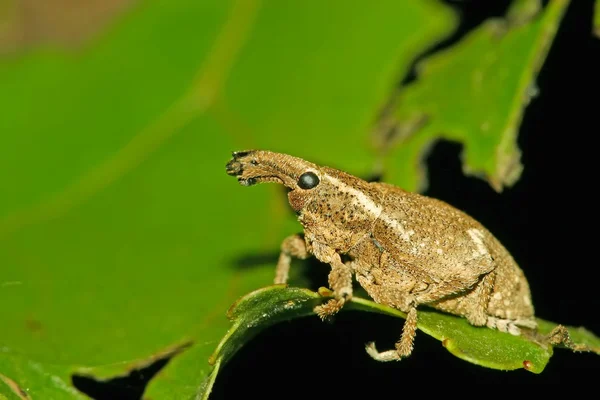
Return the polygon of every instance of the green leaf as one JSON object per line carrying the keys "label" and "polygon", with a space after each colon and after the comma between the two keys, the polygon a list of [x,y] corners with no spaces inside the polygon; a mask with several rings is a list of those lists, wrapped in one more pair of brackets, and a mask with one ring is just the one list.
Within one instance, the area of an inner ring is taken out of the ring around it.
{"label": "green leaf", "polygon": [[13,382],[34,398],[69,399],[83,398],[72,385],[71,376],[76,373],[102,380],[125,375],[162,357],[173,357],[144,393],[147,398],[179,399],[192,397],[212,368],[206,361],[228,326],[221,313],[237,298],[272,281],[272,261],[259,261],[256,268],[241,268],[244,256],[277,251],[281,238],[300,229],[276,187],[261,187],[239,201],[240,192],[223,171],[231,150],[260,147],[328,161],[335,147],[337,166],[365,172],[373,161],[364,133],[398,75],[407,72],[413,58],[448,34],[455,24],[454,14],[435,1],[326,2],[150,0],[143,2],[76,49],[47,45],[0,58],[0,256],[0,372],[0,393],[10,399],[16,395],[6,382]]}
{"label": "green leaf", "polygon": [[515,183],[521,174],[520,152],[516,142],[524,108],[537,93],[535,78],[544,61],[569,1],[565,0],[551,0],[541,13],[535,13],[539,8],[539,0],[516,1],[506,18],[488,20],[471,32],[457,44],[426,59],[418,67],[418,77],[414,82],[401,89],[393,100],[392,114],[384,117],[375,135],[380,151],[387,156],[388,172],[387,180],[399,184],[408,190],[424,189],[425,180],[420,158],[433,141],[441,138],[462,143],[464,147],[462,158],[464,172],[484,177],[497,192]]}
{"label": "green leaf", "polygon": [[73,371],[63,365],[58,365],[50,361],[38,362],[27,356],[16,354],[3,354],[0,366],[0,400],[4,394],[9,399],[13,399],[26,400],[39,398],[44,399],[87,399],[88,397],[78,392],[71,384],[71,375]]}
{"label": "green leaf", "polygon": [[[485,367],[502,370],[513,370],[522,368],[537,374],[543,371],[553,353],[553,348],[550,344],[544,343],[543,336],[530,340],[525,335],[517,336],[484,327],[476,327],[469,324],[466,319],[428,309],[420,309],[418,315],[418,328],[423,332],[441,341],[443,346],[452,354],[466,361]],[[262,330],[281,321],[310,316],[316,317],[312,309],[329,297],[308,290],[280,285],[273,285],[252,292],[239,299],[229,310],[228,317],[233,321],[230,329],[218,345],[210,360],[216,367],[196,397],[202,399],[208,398],[218,370],[234,355],[236,351]],[[406,314],[393,308],[360,298],[356,297],[341,310],[358,310],[405,318]],[[589,350],[600,354],[600,338],[580,328],[568,328],[574,342],[591,346]],[[549,334],[558,324],[538,319],[541,334]]]}

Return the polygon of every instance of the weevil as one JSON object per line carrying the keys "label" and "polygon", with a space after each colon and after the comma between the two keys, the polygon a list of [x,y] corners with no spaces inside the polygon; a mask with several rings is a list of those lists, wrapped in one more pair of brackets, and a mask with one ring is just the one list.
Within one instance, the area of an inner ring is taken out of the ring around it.
{"label": "weevil", "polygon": [[377,361],[399,360],[411,354],[417,327],[417,308],[422,305],[466,318],[471,325],[484,326],[517,335],[521,334],[521,328],[536,329],[536,324],[529,286],[522,270],[499,240],[474,218],[443,201],[405,190],[387,183],[369,182],[339,170],[318,165],[290,155],[261,150],[233,151],[233,159],[226,164],[228,175],[236,176],[240,184],[248,186],[263,182],[277,182],[287,187],[289,202],[305,232],[290,236],[283,240],[274,278],[276,284],[287,283],[292,258],[305,259],[311,255],[332,267],[327,280],[334,297],[314,310],[323,320],[333,316],[353,297],[353,276],[375,301],[400,310],[407,314],[399,341],[395,344],[395,349],[379,352],[372,342],[366,348],[369,355]]}

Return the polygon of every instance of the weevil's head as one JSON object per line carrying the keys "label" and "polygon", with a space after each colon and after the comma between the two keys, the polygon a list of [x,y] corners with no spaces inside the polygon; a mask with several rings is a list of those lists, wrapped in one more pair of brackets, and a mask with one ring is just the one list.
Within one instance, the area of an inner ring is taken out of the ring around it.
{"label": "weevil's head", "polygon": [[309,230],[312,237],[341,251],[346,251],[367,236],[382,210],[383,194],[377,187],[361,179],[332,168],[322,167],[302,159],[279,153],[255,150],[234,152],[232,160],[226,165],[228,175],[236,176],[242,185],[247,186],[262,182],[279,182],[289,189],[288,195],[289,203],[298,215],[306,234]]}
{"label": "weevil's head", "polygon": [[297,212],[301,211],[320,191],[323,186],[323,173],[321,168],[315,164],[296,157],[285,154],[259,150],[250,150],[233,152],[233,159],[227,163],[226,170],[229,175],[236,176],[240,184],[248,186],[263,182],[276,182],[284,185],[289,189],[288,198],[293,209]]}

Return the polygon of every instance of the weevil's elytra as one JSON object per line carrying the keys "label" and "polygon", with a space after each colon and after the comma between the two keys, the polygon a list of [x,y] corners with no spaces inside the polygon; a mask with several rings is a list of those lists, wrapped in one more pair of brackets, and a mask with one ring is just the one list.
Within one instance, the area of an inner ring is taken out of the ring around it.
{"label": "weevil's elytra", "polygon": [[417,323],[417,306],[424,305],[464,317],[474,326],[484,326],[517,335],[522,327],[534,329],[536,325],[528,283],[522,271],[505,248],[485,227],[465,213],[439,200],[406,191],[387,183],[370,183],[336,169],[320,166],[290,155],[258,150],[233,152],[233,158],[226,166],[227,173],[236,177],[245,187],[262,182],[278,182],[289,188],[288,199],[304,229],[304,235],[293,235],[283,240],[274,283],[286,283],[292,257],[303,259],[313,255],[322,262],[330,264],[329,285],[334,294],[333,300],[315,308],[315,312],[324,319],[338,312],[352,296],[352,279],[353,275],[375,301],[398,309],[407,313],[402,335],[394,350],[378,352],[372,343],[367,346],[368,353],[378,361],[398,360],[411,354]]}

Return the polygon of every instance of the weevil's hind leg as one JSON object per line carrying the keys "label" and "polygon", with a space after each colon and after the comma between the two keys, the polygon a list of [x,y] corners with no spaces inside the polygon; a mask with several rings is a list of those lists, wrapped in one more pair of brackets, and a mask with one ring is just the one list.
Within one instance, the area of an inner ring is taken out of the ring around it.
{"label": "weevil's hind leg", "polygon": [[466,315],[467,320],[474,326],[483,326],[487,324],[489,319],[487,312],[488,306],[492,296],[496,277],[496,273],[492,272],[485,275],[475,290],[477,291],[477,306]]}
{"label": "weevil's hind leg", "polygon": [[469,279],[452,279],[441,282],[430,288],[436,290],[429,290],[415,293],[415,299],[418,304],[428,304],[437,303],[440,309],[444,310],[444,301],[450,297],[464,292],[471,288],[475,288],[465,296],[475,299],[474,305],[465,316],[472,325],[478,326],[482,326],[486,325],[488,318],[487,309],[493,292],[496,275],[496,272],[491,272],[482,277],[476,276]]}
{"label": "weevil's hind leg", "polygon": [[584,344],[574,343],[571,338],[568,329],[562,325],[558,325],[546,336],[545,341],[553,346],[559,346],[568,348],[574,351],[593,351],[590,347]]}
{"label": "weevil's hind leg", "polygon": [[274,281],[275,284],[283,284],[287,283],[292,257],[303,259],[308,258],[310,254],[307,249],[305,240],[300,234],[296,234],[288,237],[282,242],[281,251],[277,265]]}
{"label": "weevil's hind leg", "polygon": [[406,357],[412,354],[414,338],[416,334],[417,324],[417,313],[416,306],[413,306],[408,312],[400,340],[395,345],[396,349],[380,352],[376,348],[374,342],[368,343],[366,346],[367,353],[374,359],[381,362],[396,361]]}

